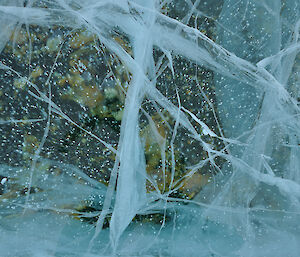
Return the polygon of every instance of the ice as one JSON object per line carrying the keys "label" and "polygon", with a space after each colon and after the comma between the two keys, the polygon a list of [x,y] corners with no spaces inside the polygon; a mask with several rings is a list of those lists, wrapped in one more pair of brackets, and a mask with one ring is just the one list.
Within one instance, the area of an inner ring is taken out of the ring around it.
{"label": "ice", "polygon": [[296,0],[224,0],[220,1],[166,0],[57,0],[49,1],[21,0],[9,1],[1,0],[0,5],[1,23],[0,42],[0,142],[0,249],[4,256],[298,256],[300,251],[300,149],[299,92],[300,70],[300,2]]}

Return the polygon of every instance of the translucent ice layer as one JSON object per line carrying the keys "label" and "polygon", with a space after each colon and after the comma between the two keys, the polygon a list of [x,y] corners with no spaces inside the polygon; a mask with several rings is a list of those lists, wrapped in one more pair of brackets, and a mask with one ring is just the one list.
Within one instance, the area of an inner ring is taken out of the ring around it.
{"label": "translucent ice layer", "polygon": [[85,0],[20,0],[0,1],[0,82],[0,132],[0,249],[4,256],[298,256],[300,251],[300,122],[299,117],[300,83],[300,2],[293,0],[209,0]]}

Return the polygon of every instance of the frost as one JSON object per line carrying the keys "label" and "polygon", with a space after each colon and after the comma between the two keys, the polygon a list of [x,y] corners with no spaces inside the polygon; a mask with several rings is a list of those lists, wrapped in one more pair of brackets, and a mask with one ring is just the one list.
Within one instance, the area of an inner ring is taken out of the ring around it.
{"label": "frost", "polygon": [[0,82],[0,235],[1,253],[8,256],[298,256],[300,235],[300,123],[299,119],[300,45],[300,2],[293,0],[225,0],[219,1],[181,0],[85,0],[38,0],[1,0],[0,5]]}

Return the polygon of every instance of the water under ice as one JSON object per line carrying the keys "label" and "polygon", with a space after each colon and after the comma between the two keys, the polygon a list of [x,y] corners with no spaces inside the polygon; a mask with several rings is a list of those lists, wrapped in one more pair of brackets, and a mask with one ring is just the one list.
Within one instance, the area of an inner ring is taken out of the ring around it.
{"label": "water under ice", "polygon": [[0,183],[0,242],[1,256],[299,256],[300,250],[300,108],[300,54],[300,0],[109,0],[38,0],[0,0],[1,24],[0,48],[1,52],[0,97],[1,118]]}

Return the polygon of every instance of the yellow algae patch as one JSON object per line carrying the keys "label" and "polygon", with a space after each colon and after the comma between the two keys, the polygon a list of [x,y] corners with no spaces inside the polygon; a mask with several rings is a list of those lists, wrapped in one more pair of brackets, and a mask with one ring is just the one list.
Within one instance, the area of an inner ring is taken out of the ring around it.
{"label": "yellow algae patch", "polygon": [[183,185],[179,188],[180,191],[185,194],[188,199],[192,199],[198,192],[200,192],[203,187],[210,182],[211,176],[207,175],[203,175],[199,173],[194,173],[194,174],[187,178],[183,181]]}
{"label": "yellow algae patch", "polygon": [[14,80],[13,85],[17,88],[24,89],[26,85],[26,83],[27,83],[25,78],[18,78]]}
{"label": "yellow algae patch", "polygon": [[14,33],[11,34],[10,41],[15,43],[16,44],[24,44],[27,40],[28,42],[28,33],[25,32],[27,31],[21,30],[19,31],[15,30]]}
{"label": "yellow algae patch", "polygon": [[115,36],[113,37],[116,42],[129,54],[132,55],[132,52],[130,44],[124,39],[120,36]]}
{"label": "yellow algae patch", "polygon": [[118,110],[120,111],[114,112],[113,111],[112,115],[117,121],[121,121],[123,116],[123,110]]}
{"label": "yellow algae patch", "polygon": [[57,51],[60,45],[63,41],[62,37],[61,36],[57,36],[55,37],[49,38],[47,41],[46,46],[46,50],[51,53]]}
{"label": "yellow algae patch", "polygon": [[103,96],[98,88],[94,86],[84,86],[86,85],[82,86],[81,87],[82,90],[79,92],[77,92],[78,96],[79,97],[77,97],[80,102],[86,106],[93,109],[94,108],[100,104],[98,103],[101,103],[103,99]]}
{"label": "yellow algae patch", "polygon": [[39,146],[39,142],[37,138],[35,136],[27,134],[27,135],[24,136],[23,148],[23,152],[30,153],[30,154],[34,154],[35,150],[37,150],[38,146]]}
{"label": "yellow algae patch", "polygon": [[80,86],[84,84],[84,80],[81,76],[77,74],[73,75],[68,74],[66,77],[66,82],[69,82],[70,85],[74,87]]}
{"label": "yellow algae patch", "polygon": [[92,34],[85,31],[84,32],[76,33],[75,34],[69,42],[70,46],[73,48],[79,48],[90,42],[93,42],[96,38],[96,36]]}
{"label": "yellow algae patch", "polygon": [[37,66],[31,73],[31,77],[34,79],[35,79],[43,74],[43,70],[39,67],[41,66]]}

